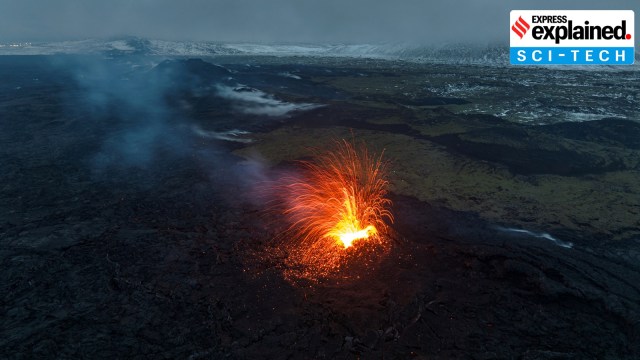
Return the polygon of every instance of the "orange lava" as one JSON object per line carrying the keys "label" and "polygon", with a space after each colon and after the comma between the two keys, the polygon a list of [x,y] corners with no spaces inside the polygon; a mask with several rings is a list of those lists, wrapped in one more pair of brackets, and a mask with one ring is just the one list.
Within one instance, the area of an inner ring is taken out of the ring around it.
{"label": "orange lava", "polygon": [[284,193],[284,214],[291,224],[287,232],[289,259],[289,265],[302,271],[302,276],[308,278],[316,278],[330,275],[341,270],[347,260],[370,262],[370,257],[381,253],[388,245],[388,223],[393,222],[393,217],[389,209],[391,202],[387,197],[386,163],[382,161],[382,156],[371,156],[364,145],[357,147],[345,140],[337,142],[333,151],[316,155],[314,161],[301,161],[302,175],[298,178],[287,178],[282,189]]}

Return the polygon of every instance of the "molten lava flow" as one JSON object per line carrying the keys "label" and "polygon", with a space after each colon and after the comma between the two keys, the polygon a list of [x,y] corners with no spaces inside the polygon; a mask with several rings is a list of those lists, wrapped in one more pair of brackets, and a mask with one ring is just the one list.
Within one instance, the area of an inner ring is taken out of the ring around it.
{"label": "molten lava flow", "polygon": [[352,245],[353,241],[360,239],[367,239],[371,235],[377,234],[377,230],[371,224],[364,229],[360,230],[356,227],[351,229],[345,230],[341,232],[336,234],[346,249]]}
{"label": "molten lava flow", "polygon": [[291,224],[288,232],[291,239],[289,249],[293,262],[306,268],[308,274],[326,275],[338,269],[346,258],[352,252],[347,250],[355,249],[354,258],[363,251],[371,253],[386,247],[386,238],[388,227],[385,220],[392,222],[393,218],[388,208],[392,203],[386,196],[388,183],[385,177],[385,164],[380,157],[371,156],[363,145],[359,148],[346,141],[336,142],[336,150],[315,156],[315,161],[301,161],[302,176],[298,178],[288,178],[283,188],[285,195],[285,207],[284,212]]}

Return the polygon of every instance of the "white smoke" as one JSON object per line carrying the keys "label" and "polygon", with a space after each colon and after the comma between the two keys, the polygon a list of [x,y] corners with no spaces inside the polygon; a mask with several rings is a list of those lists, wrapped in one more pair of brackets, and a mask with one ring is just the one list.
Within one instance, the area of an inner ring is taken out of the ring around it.
{"label": "white smoke", "polygon": [[568,248],[572,248],[574,243],[563,241],[554,237],[548,233],[544,232],[538,233],[523,229],[512,228],[508,228],[497,226],[496,229],[500,231],[514,233],[532,237],[539,238],[551,241],[557,245],[561,247]]}
{"label": "white smoke", "polygon": [[260,115],[276,117],[288,115],[290,112],[310,110],[319,107],[320,105],[308,103],[291,103],[279,100],[268,94],[257,89],[241,85],[234,87],[218,84],[216,87],[219,96],[232,101],[235,109],[239,112],[251,115]]}
{"label": "white smoke", "polygon": [[193,125],[192,130],[195,134],[204,138],[222,140],[235,142],[246,143],[250,143],[254,141],[246,136],[251,133],[248,131],[237,129],[230,130],[217,132],[218,131],[211,131],[202,129],[199,125]]}

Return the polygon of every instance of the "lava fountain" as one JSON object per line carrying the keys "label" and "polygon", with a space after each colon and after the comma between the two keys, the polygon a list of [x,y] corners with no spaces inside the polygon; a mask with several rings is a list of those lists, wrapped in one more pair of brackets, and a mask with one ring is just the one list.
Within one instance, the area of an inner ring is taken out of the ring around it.
{"label": "lava fountain", "polygon": [[300,161],[301,175],[297,177],[288,177],[281,183],[284,196],[284,208],[282,212],[290,223],[286,236],[288,240],[289,265],[302,269],[305,278],[317,278],[339,272],[348,258],[371,264],[371,256],[378,255],[388,247],[388,223],[393,223],[393,217],[389,209],[391,202],[387,197],[386,163],[381,156],[371,155],[363,144],[356,146],[344,140],[335,142],[335,149],[326,153],[317,153],[313,161]]}

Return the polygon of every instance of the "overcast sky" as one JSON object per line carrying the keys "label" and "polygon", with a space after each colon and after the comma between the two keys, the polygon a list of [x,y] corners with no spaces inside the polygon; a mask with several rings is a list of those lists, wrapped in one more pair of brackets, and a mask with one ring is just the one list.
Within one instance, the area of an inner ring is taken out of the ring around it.
{"label": "overcast sky", "polygon": [[215,0],[0,0],[0,42],[15,41],[39,41],[111,37],[130,35],[169,40],[201,40],[243,42],[288,42],[357,43],[403,42],[423,44],[442,42],[508,42],[509,11],[513,9],[630,9],[640,13],[640,0],[523,0],[519,1],[493,0]]}

